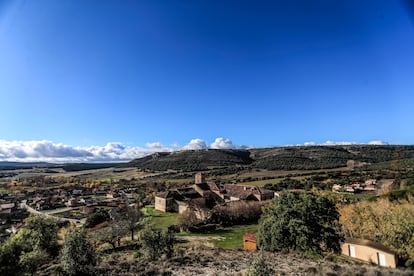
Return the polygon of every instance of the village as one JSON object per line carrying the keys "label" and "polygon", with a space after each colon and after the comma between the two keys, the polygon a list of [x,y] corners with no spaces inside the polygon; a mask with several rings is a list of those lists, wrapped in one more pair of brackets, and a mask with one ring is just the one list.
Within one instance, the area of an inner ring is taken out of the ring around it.
{"label": "village", "polygon": [[[190,209],[200,219],[206,219],[211,209],[216,206],[224,206],[236,201],[251,202],[260,202],[264,203],[278,196],[278,192],[273,190],[262,187],[231,183],[220,183],[211,179],[206,180],[204,173],[195,173],[194,178],[194,183],[186,187],[160,191],[158,187],[147,188],[144,196],[142,189],[128,185],[101,185],[94,187],[88,187],[84,185],[77,187],[42,189],[31,191],[24,190],[18,193],[8,193],[0,194],[0,224],[5,225],[7,221],[5,217],[9,218],[10,226],[2,236],[6,237],[8,233],[12,233],[23,217],[25,213],[30,212],[46,216],[53,216],[62,221],[69,221],[79,223],[84,223],[87,216],[101,209],[109,210],[125,204],[135,204],[137,196],[144,198],[145,204],[153,204],[156,210],[164,212],[176,212],[181,214]],[[335,184],[331,187],[333,192],[344,193],[357,193],[361,192],[376,193],[379,187],[377,179],[369,179],[364,182],[356,182],[344,185]]]}
{"label": "village", "polygon": [[[279,196],[279,192],[261,187],[232,183],[223,183],[217,182],[212,179],[206,179],[204,173],[195,173],[193,185],[160,191],[154,190],[149,195],[142,196],[142,190],[129,185],[122,187],[122,185],[103,185],[91,187],[84,186],[75,188],[54,188],[42,190],[0,195],[0,204],[1,226],[10,225],[1,236],[2,241],[10,235],[17,233],[23,225],[22,220],[30,213],[46,217],[54,218],[62,222],[69,222],[77,224],[84,224],[88,216],[101,210],[106,210],[111,215],[120,210],[120,206],[133,206],[137,201],[138,196],[147,204],[153,205],[156,211],[168,213],[177,213],[181,215],[188,213],[194,214],[198,222],[211,220],[213,210],[225,210],[241,203],[257,205],[241,205],[245,206],[255,206],[259,208]],[[341,249],[343,255],[373,262],[385,266],[396,267],[397,260],[394,252],[380,244],[361,239],[347,239],[342,245]],[[336,193],[359,193],[363,192],[376,193],[380,185],[376,179],[368,179],[363,182],[355,182],[345,185],[333,184],[332,191]],[[247,231],[243,236],[243,249],[248,250],[257,250],[256,235]]]}

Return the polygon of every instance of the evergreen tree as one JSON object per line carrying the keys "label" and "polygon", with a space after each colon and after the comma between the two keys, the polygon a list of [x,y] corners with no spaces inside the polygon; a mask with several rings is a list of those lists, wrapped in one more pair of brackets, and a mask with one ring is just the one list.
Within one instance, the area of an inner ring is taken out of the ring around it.
{"label": "evergreen tree", "polygon": [[258,236],[258,242],[260,247],[265,250],[274,251],[290,250],[304,252],[314,252],[319,253],[326,251],[340,252],[340,245],[341,237],[339,233],[339,214],[334,203],[328,199],[310,192],[284,192],[279,197],[274,199],[270,204],[263,209],[263,213],[259,223]]}
{"label": "evergreen tree", "polygon": [[68,275],[95,275],[95,267],[98,262],[98,258],[95,250],[88,240],[84,229],[74,229],[65,236],[65,240],[61,255],[61,264],[64,272]]}

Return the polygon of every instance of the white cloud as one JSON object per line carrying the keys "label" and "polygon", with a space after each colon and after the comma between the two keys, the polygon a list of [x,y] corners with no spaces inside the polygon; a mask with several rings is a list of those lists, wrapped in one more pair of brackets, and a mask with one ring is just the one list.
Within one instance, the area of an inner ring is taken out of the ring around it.
{"label": "white cloud", "polygon": [[370,145],[389,145],[387,144],[389,143],[378,140],[374,140],[367,143]]}
{"label": "white cloud", "polygon": [[183,150],[199,150],[206,149],[208,148],[207,144],[204,140],[197,138],[196,139],[192,139],[189,143],[181,148]]}
{"label": "white cloud", "polygon": [[162,143],[158,142],[154,142],[150,143],[146,143],[146,146],[149,148],[157,149],[161,149],[165,147],[164,146]]}
{"label": "white cloud", "polygon": [[237,147],[232,143],[233,142],[229,139],[227,139],[225,138],[219,137],[218,139],[217,137],[213,143],[211,143],[210,148],[215,149],[233,149]]}
{"label": "white cloud", "polygon": [[324,143],[320,145],[324,145],[329,146],[340,145],[355,145],[359,143],[354,142],[342,141],[338,142],[330,141],[329,140]]}
{"label": "white cloud", "polygon": [[[388,145],[388,143],[381,141],[371,141],[367,143],[361,143],[345,141],[341,141],[337,142],[328,140],[329,141],[327,141],[323,143],[317,143],[312,141],[308,142],[306,142],[303,144],[297,144],[297,146],[335,146],[358,145]],[[293,146],[291,145],[285,145],[288,146]]]}
{"label": "white cloud", "polygon": [[314,146],[318,144],[315,142],[306,142],[302,145],[307,146]]}
{"label": "white cloud", "polygon": [[[230,139],[218,137],[209,146],[206,141],[198,138],[190,141],[187,145],[183,146],[176,144],[170,146],[166,146],[159,142],[146,143],[146,147],[140,147],[128,146],[118,142],[110,142],[103,146],[77,147],[49,141],[45,140],[31,141],[12,141],[0,140],[0,161],[31,162],[45,161],[46,162],[106,162],[127,161],[147,155],[156,152],[168,152],[176,150],[199,150],[211,148],[212,149],[241,149],[250,147],[235,145]],[[323,146],[364,144],[353,142],[340,142],[326,141],[325,143],[307,142],[302,145],[308,146],[325,145]],[[365,143],[371,145],[387,145],[388,143],[376,140]]]}
{"label": "white cloud", "polygon": [[34,141],[10,141],[0,140],[0,161],[33,162],[37,161],[54,162],[93,162],[124,161],[144,156],[154,151],[155,150],[149,148],[131,147],[126,146],[120,143],[114,142],[108,143],[104,146],[79,147],[75,147],[59,143],[55,143],[46,140]]}

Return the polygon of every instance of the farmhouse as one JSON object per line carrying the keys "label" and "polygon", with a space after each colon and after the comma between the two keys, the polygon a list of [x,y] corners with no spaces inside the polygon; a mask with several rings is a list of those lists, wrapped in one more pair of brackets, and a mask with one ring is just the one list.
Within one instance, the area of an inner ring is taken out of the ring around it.
{"label": "farmhouse", "polygon": [[359,259],[367,262],[374,263],[380,266],[395,268],[397,263],[395,253],[391,250],[383,245],[369,240],[355,239],[348,239],[341,245],[342,254],[351,257]]}
{"label": "farmhouse", "polygon": [[199,173],[195,177],[195,184],[190,187],[178,189],[171,191],[167,191],[158,193],[155,198],[155,209],[164,212],[177,212],[182,213],[189,208],[195,210],[210,209],[218,204],[222,204],[227,202],[244,200],[261,201],[269,200],[274,198],[275,194],[273,191],[258,187],[238,185],[239,184],[219,184],[212,182],[205,182],[203,175]]}

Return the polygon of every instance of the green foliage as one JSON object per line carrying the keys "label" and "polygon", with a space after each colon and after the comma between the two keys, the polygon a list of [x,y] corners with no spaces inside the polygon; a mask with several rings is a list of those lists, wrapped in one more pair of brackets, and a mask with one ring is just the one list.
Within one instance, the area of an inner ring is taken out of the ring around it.
{"label": "green foliage", "polygon": [[95,267],[98,262],[98,257],[93,246],[90,243],[87,238],[86,231],[83,229],[74,229],[68,233],[65,237],[64,245],[62,249],[61,256],[61,264],[64,272],[68,275],[95,275]]}
{"label": "green foliage", "polygon": [[15,235],[8,239],[5,243],[0,246],[0,275],[16,275],[35,272],[38,267],[43,264],[48,262],[52,258],[57,255],[58,250],[57,237],[57,228],[55,222],[36,216],[31,216],[25,220],[26,228],[21,230]]}
{"label": "green foliage", "polygon": [[20,256],[22,252],[22,245],[15,240],[9,238],[4,244],[0,245],[0,275],[21,275],[23,272],[23,270],[19,263]]}
{"label": "green foliage", "polygon": [[191,150],[179,152],[173,154],[165,152],[157,153],[131,161],[127,166],[133,166],[142,169],[157,171],[165,171],[169,169],[188,171],[198,171],[207,169],[212,166],[216,167],[220,166],[243,165],[251,164],[253,160],[250,157],[250,152],[246,150],[221,150],[211,149],[204,151],[195,151]]}
{"label": "green foliage", "polygon": [[19,259],[19,266],[26,272],[33,274],[37,269],[39,267],[43,264],[48,260],[49,256],[46,252],[37,248],[37,249],[34,250],[29,252],[22,252]]}
{"label": "green foliage", "polygon": [[55,221],[50,219],[45,219],[39,216],[29,216],[24,222],[29,229],[33,230],[33,235],[32,239],[35,246],[42,250],[44,250],[52,256],[57,255],[59,248],[57,241],[57,229],[58,231],[57,225]]}
{"label": "green foliage", "polygon": [[284,192],[279,197],[274,199],[268,206],[264,207],[263,214],[259,222],[258,237],[259,246],[263,249],[271,251],[275,251],[290,250],[304,252],[314,252],[319,253],[323,251],[328,251],[339,252],[341,237],[339,233],[338,212],[334,203],[328,199],[310,192]]}
{"label": "green foliage", "polygon": [[262,256],[261,257],[260,255],[256,257],[250,266],[248,274],[250,276],[266,276],[271,275],[272,271],[270,267],[267,265]]}
{"label": "green foliage", "polygon": [[157,210],[156,211],[154,206],[148,206],[142,209],[143,213],[150,219],[148,219],[150,224],[155,228],[159,230],[164,230],[168,229],[169,226],[177,224],[177,217],[179,216],[178,213],[162,212]]}
{"label": "green foliage", "polygon": [[151,260],[155,260],[164,254],[168,257],[172,256],[174,250],[175,238],[174,233],[166,231],[160,231],[155,229],[151,227],[146,227],[142,232],[140,237],[142,245],[142,249],[146,257]]}
{"label": "green foliage", "polygon": [[87,228],[91,228],[97,225],[106,221],[109,221],[110,217],[107,211],[103,210],[98,212],[90,214],[87,218],[85,223],[85,227]]}

